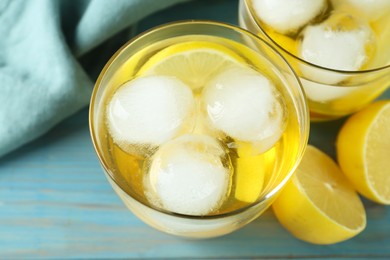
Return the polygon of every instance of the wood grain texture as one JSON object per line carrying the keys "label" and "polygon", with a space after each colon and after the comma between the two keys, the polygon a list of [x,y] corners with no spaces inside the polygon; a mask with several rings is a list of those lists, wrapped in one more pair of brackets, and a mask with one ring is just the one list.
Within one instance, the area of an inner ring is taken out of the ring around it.
{"label": "wood grain texture", "polygon": [[[139,220],[123,205],[106,180],[100,167],[91,143],[88,128],[88,113],[86,109],[60,124],[43,137],[0,159],[0,259],[25,258],[49,259],[80,258],[92,259],[101,258],[148,258],[152,259],[163,258],[208,258],[236,259],[269,258],[359,258],[368,259],[377,258],[390,259],[390,208],[366,201],[368,220],[367,229],[355,238],[339,244],[327,246],[318,246],[305,243],[294,238],[279,225],[271,212],[267,212],[258,219],[235,233],[219,238],[204,240],[186,240],[161,233],[149,227]],[[175,19],[194,18],[214,19],[234,22],[237,14],[237,1],[212,1],[206,10],[206,0],[169,9],[149,18],[140,24],[140,31],[160,23]],[[330,154],[334,154],[334,138],[343,120],[330,123],[322,123],[312,124],[310,142]],[[383,97],[390,98],[390,90]],[[188,13],[183,13],[184,8]]]}

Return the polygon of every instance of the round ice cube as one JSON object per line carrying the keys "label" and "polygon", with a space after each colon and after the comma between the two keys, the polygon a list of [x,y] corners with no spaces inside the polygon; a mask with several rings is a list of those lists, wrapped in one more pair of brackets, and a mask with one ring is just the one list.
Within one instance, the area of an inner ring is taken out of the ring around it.
{"label": "round ice cube", "polygon": [[302,27],[322,12],[326,10],[327,6],[327,0],[252,0],[254,10],[259,18],[266,24],[273,28],[276,31],[282,33],[287,33],[291,31],[294,31]]}
{"label": "round ice cube", "polygon": [[273,146],[280,137],[285,128],[286,114],[285,105],[280,93],[269,79],[259,72],[246,67],[240,68],[232,68],[219,74],[206,85],[203,95],[211,125],[234,139],[240,141],[258,143],[257,145],[263,146],[262,151],[266,150]]}
{"label": "round ice cube", "polygon": [[[300,57],[309,62],[317,65],[335,70],[348,71],[358,71],[369,59],[372,51],[375,47],[375,42],[374,35],[368,25],[352,16],[342,12],[338,12],[333,15],[327,20],[321,24],[313,26],[307,26],[303,32],[301,41],[298,50]],[[305,76],[311,79],[315,79],[321,83],[334,84],[343,80],[348,76],[332,72],[320,71],[316,68],[312,69],[303,65],[301,69]]]}
{"label": "round ice cube", "polygon": [[215,139],[205,135],[184,135],[165,144],[155,153],[151,159],[149,170],[144,178],[144,184],[146,196],[151,203],[166,210],[182,214],[193,215],[206,215],[218,209],[228,194],[231,176],[230,171],[230,161],[221,144]]}
{"label": "round ice cube", "polygon": [[347,96],[351,96],[353,93],[358,91],[361,87],[353,87],[333,86],[326,84],[322,84],[311,81],[301,78],[301,81],[305,91],[306,96],[312,101],[321,102],[327,102],[342,98]]}
{"label": "round ice cube", "polygon": [[156,146],[175,137],[187,122],[191,116],[194,105],[193,95],[190,89],[181,81],[173,77],[163,76],[149,76],[145,77],[140,77],[126,83],[117,90],[110,101],[107,108],[107,122],[110,133],[114,141],[123,149],[129,152],[133,152],[131,145],[147,145]]}
{"label": "round ice cube", "polygon": [[375,20],[381,17],[387,13],[388,15],[390,12],[390,1],[388,0],[332,0],[332,4],[337,8],[342,7],[347,8],[351,8],[351,7],[359,12],[359,15],[364,15],[367,19],[374,20]]}

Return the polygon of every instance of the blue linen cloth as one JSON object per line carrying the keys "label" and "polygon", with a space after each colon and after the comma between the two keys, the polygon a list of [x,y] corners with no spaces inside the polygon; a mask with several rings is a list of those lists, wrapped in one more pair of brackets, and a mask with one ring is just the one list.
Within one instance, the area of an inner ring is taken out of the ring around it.
{"label": "blue linen cloth", "polygon": [[152,13],[185,0],[22,0],[0,0],[0,156],[13,150],[45,133],[56,124],[88,104],[96,75],[103,65],[119,46],[111,43],[120,40],[121,44],[130,38],[128,32],[137,21]]}

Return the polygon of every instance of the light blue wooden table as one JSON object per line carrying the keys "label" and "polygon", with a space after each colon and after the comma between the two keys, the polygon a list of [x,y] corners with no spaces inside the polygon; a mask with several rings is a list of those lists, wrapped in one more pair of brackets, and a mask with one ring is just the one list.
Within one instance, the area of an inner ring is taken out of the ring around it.
{"label": "light blue wooden table", "polygon": [[[360,235],[346,242],[328,246],[315,246],[295,239],[278,224],[271,211],[268,211],[257,220],[235,233],[219,238],[204,240],[186,240],[161,233],[144,224],[128,211],[111,188],[101,170],[90,140],[88,125],[88,111],[85,109],[61,123],[41,138],[0,159],[0,259],[25,258],[85,258],[89,259],[106,258],[177,258],[212,258],[235,259],[270,258],[274,259],[287,258],[359,258],[368,259],[377,258],[390,259],[390,208],[365,201],[368,218],[367,228]],[[237,10],[236,1],[212,1],[206,13],[202,16],[205,0],[200,3],[176,7],[155,15],[139,25],[139,30],[177,18],[207,18],[235,22]],[[334,138],[343,120],[330,123],[312,124],[311,142],[330,154],[334,154]],[[382,98],[390,98],[389,89]],[[186,14],[182,12],[183,8],[189,9]]]}

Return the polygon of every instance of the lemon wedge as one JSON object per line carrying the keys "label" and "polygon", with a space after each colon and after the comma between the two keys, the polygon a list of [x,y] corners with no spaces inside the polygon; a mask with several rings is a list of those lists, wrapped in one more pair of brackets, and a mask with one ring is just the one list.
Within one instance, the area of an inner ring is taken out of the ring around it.
{"label": "lemon wedge", "polygon": [[390,100],[374,103],[350,117],[343,126],[339,133],[337,140],[337,156],[341,168],[359,192],[367,198],[380,203],[390,205]]}
{"label": "lemon wedge", "polygon": [[263,189],[264,183],[264,178],[266,171],[266,165],[265,161],[264,156],[258,155],[257,156],[239,157],[236,160],[236,169],[235,174],[236,184],[235,197],[239,200],[248,203],[252,203],[256,201],[260,196]]}
{"label": "lemon wedge", "polygon": [[357,193],[336,164],[331,158],[319,150],[312,146],[308,146],[301,163],[290,181],[282,191],[280,195],[273,204],[273,209],[276,216],[281,224],[296,237],[307,242],[318,244],[330,244],[339,242],[350,238],[360,233],[366,227],[366,216],[364,207]]}
{"label": "lemon wedge", "polygon": [[220,72],[230,66],[236,66],[244,63],[244,59],[228,48],[223,45],[212,42],[202,41],[189,41],[172,45],[159,51],[144,64],[139,71],[138,75],[160,75],[173,76],[178,78],[195,90],[204,86],[207,81]]}

